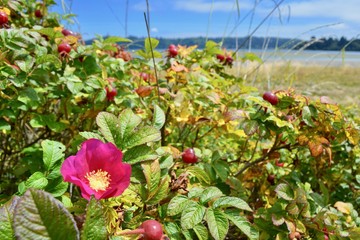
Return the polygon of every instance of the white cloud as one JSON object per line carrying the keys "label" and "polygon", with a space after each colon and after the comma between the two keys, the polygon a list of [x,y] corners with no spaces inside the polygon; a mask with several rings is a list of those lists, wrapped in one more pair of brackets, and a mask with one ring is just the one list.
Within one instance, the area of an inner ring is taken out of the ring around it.
{"label": "white cloud", "polygon": [[296,2],[289,4],[291,9],[291,17],[321,17],[336,18],[340,20],[355,22],[360,23],[360,6],[358,0],[346,0],[348,1],[340,0],[306,0],[308,1]]}
{"label": "white cloud", "polygon": [[156,33],[158,33],[158,28],[154,27],[152,29],[151,27],[151,32]]}
{"label": "white cloud", "polygon": [[[178,0],[176,1],[175,2],[175,8],[179,10],[183,10],[188,11],[203,13],[210,13],[211,11],[216,12],[228,12],[235,11],[237,10],[236,1],[237,0],[227,0],[217,1],[195,0],[191,0],[193,1],[185,0]],[[252,5],[247,2],[241,1],[239,1],[239,5],[240,11],[243,9],[248,9],[252,7]]]}

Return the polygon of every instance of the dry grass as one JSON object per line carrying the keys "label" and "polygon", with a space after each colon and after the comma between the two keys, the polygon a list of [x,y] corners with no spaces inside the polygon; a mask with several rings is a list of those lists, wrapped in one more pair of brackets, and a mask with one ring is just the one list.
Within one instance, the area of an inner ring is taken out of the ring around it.
{"label": "dry grass", "polygon": [[357,104],[355,105],[360,106],[360,66],[358,67],[353,65],[343,66],[329,66],[310,64],[312,65],[306,65],[296,62],[270,62],[260,65],[257,63],[247,63],[239,65],[235,70],[239,74],[244,77],[246,83],[258,88],[260,91],[286,89],[290,87],[295,88],[297,92],[307,95],[311,97],[329,96],[331,99],[339,104],[346,105]]}

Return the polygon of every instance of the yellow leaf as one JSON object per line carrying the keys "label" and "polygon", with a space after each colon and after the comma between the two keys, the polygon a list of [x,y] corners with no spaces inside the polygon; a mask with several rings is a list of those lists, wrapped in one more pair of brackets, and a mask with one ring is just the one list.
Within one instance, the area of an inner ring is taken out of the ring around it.
{"label": "yellow leaf", "polygon": [[343,202],[341,201],[339,201],[335,203],[334,207],[338,209],[337,210],[345,214],[350,214],[353,209],[353,208],[352,204]]}
{"label": "yellow leaf", "polygon": [[347,137],[351,144],[356,145],[359,143],[359,138],[360,138],[358,130],[355,129],[351,127],[348,127],[345,132]]}
{"label": "yellow leaf", "polygon": [[1,6],[0,11],[5,12],[9,17],[11,14],[11,10],[5,7],[2,7]]}
{"label": "yellow leaf", "polygon": [[195,45],[188,47],[179,45],[178,48],[178,52],[181,57],[186,57],[197,48],[197,45]]}

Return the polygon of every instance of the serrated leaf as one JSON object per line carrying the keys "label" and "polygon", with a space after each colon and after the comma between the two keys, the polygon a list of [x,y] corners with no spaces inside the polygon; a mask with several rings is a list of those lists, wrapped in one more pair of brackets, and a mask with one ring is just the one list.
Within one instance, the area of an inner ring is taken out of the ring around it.
{"label": "serrated leaf", "polygon": [[69,183],[67,182],[63,182],[61,177],[60,181],[54,181],[54,183],[50,183],[45,189],[46,191],[50,193],[55,197],[59,197],[61,196],[67,191]]}
{"label": "serrated leaf", "polygon": [[209,184],[211,183],[211,180],[207,173],[201,168],[197,166],[191,166],[187,168],[186,171],[196,177],[199,181],[204,183]]}
{"label": "serrated leaf", "polygon": [[242,127],[244,131],[246,134],[246,135],[250,136],[254,134],[257,130],[259,127],[259,125],[257,121],[253,120],[245,120],[242,125]]}
{"label": "serrated leaf", "polygon": [[0,208],[0,239],[3,240],[11,240],[15,239],[12,223],[13,223],[13,218],[16,204],[20,198],[18,196],[14,196],[14,197]]}
{"label": "serrated leaf", "polygon": [[119,120],[116,116],[110,113],[105,112],[101,112],[97,115],[96,120],[96,122],[100,129],[100,131],[106,140],[109,142],[116,144],[121,137]]}
{"label": "serrated leaf", "polygon": [[192,201],[190,201],[182,212],[181,217],[181,227],[184,229],[190,229],[194,227],[201,222],[204,216],[206,209],[205,207],[200,205],[196,202]]}
{"label": "serrated leaf", "polygon": [[299,213],[299,208],[295,201],[293,201],[286,206],[286,210],[289,214],[294,215],[298,215]]}
{"label": "serrated leaf", "polygon": [[210,233],[215,240],[220,240],[225,239],[226,236],[229,228],[229,224],[228,220],[226,216],[222,211],[218,209],[208,208],[206,212],[205,220],[206,220]]}
{"label": "serrated leaf", "polygon": [[39,55],[36,60],[37,64],[42,64],[46,63],[47,64],[51,63],[54,64],[55,68],[60,68],[62,64],[61,60],[56,56],[52,54],[45,54],[43,55]]}
{"label": "serrated leaf", "polygon": [[251,211],[252,213],[252,210],[248,204],[243,200],[239,198],[235,197],[228,196],[224,196],[214,201],[213,206],[213,208],[229,207],[233,207],[244,210]]}
{"label": "serrated leaf", "polygon": [[190,200],[185,196],[181,195],[178,195],[171,199],[168,205],[167,211],[167,215],[170,216],[174,216],[182,212],[187,206]]}
{"label": "serrated leaf", "polygon": [[28,178],[25,184],[26,184],[26,188],[44,189],[47,186],[48,182],[47,178],[45,176],[42,172],[35,172]]}
{"label": "serrated leaf", "polygon": [[153,121],[153,125],[156,129],[160,130],[163,126],[165,123],[166,119],[164,111],[157,105],[155,105],[154,108]]}
{"label": "serrated leaf", "polygon": [[104,211],[102,205],[92,196],[88,204],[87,204],[85,221],[83,225],[81,235],[81,239],[86,240],[94,240],[107,239],[108,234],[106,226],[106,223],[104,215]]}
{"label": "serrated leaf", "polygon": [[41,144],[43,151],[43,161],[46,168],[48,170],[52,169],[54,165],[62,159],[63,159],[65,155],[64,152],[66,148],[65,147],[62,143],[55,141],[47,140],[45,140],[41,142]]}
{"label": "serrated leaf", "polygon": [[169,189],[169,181],[170,183],[169,175],[166,175],[162,180],[160,183],[160,184],[154,195],[153,195],[151,199],[146,202],[148,204],[156,204],[158,203],[168,195]]}
{"label": "serrated leaf", "polygon": [[209,232],[207,228],[203,225],[201,224],[197,224],[193,229],[195,233],[199,240],[208,240],[209,238]]}
{"label": "serrated leaf", "polygon": [[100,141],[104,141],[104,138],[98,134],[96,133],[90,132],[86,132],[87,131],[83,132],[80,132],[79,134],[86,139],[93,139],[91,138],[102,140]]}
{"label": "serrated leaf", "polygon": [[202,193],[201,198],[200,196],[200,201],[202,204],[206,203],[211,200],[215,198],[218,198],[224,195],[217,187],[207,187]]}
{"label": "serrated leaf", "polygon": [[278,196],[286,200],[294,200],[294,193],[290,186],[284,183],[280,183],[275,189],[275,193],[276,192]]}
{"label": "serrated leaf", "polygon": [[250,240],[258,240],[259,238],[259,234],[258,230],[255,229],[250,222],[248,222],[246,218],[243,215],[242,217],[238,211],[228,210],[226,210],[225,213],[227,218],[237,226]]}
{"label": "serrated leaf", "polygon": [[160,167],[159,162],[160,161],[156,160],[152,162],[148,162],[141,164],[145,178],[147,183],[148,195],[148,199],[149,199],[155,194],[160,182],[160,177],[161,171]]}
{"label": "serrated leaf", "polygon": [[178,225],[176,223],[172,222],[166,222],[164,226],[167,234],[170,239],[175,240],[183,240],[183,237],[181,235],[181,231],[182,231]]}
{"label": "serrated leaf", "polygon": [[120,142],[116,142],[118,146],[122,146],[123,142],[124,139],[129,137],[131,134],[135,129],[141,122],[141,118],[135,114],[133,112],[131,109],[124,109],[126,110],[122,111],[118,118],[119,118],[120,126]]}
{"label": "serrated leaf", "polygon": [[154,160],[158,158],[159,156],[149,147],[145,145],[139,145],[141,146],[136,146],[127,150],[124,154],[123,161],[124,162],[131,164],[135,164],[141,162],[150,160]]}
{"label": "serrated leaf", "polygon": [[153,127],[149,126],[145,126],[139,129],[130,136],[129,137],[124,139],[124,141],[122,145],[124,150],[125,149],[130,148],[136,146],[151,142],[159,141],[161,139],[161,135],[159,130]]}
{"label": "serrated leaf", "polygon": [[[14,221],[14,231],[17,239],[31,240],[36,239],[62,240],[65,239],[69,240],[74,239],[79,239],[79,232],[72,216],[62,204],[50,194],[40,190],[30,189],[19,200],[15,210]],[[58,226],[61,222],[61,227]]]}

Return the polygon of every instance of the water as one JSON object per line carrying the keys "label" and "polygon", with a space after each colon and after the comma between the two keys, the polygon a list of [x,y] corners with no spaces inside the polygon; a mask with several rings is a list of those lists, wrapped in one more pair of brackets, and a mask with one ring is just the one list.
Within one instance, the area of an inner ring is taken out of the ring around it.
{"label": "water", "polygon": [[[360,66],[360,52],[350,51],[343,51],[345,52],[337,51],[297,50],[277,50],[271,49],[263,50],[259,49],[255,49],[251,51],[261,58],[265,62],[279,62],[283,63],[286,62],[295,63],[299,63],[305,65],[318,65],[327,66],[325,65],[334,66],[343,66],[343,65],[356,67]],[[246,50],[239,50],[239,57],[243,56]]]}

